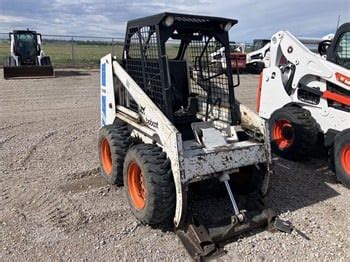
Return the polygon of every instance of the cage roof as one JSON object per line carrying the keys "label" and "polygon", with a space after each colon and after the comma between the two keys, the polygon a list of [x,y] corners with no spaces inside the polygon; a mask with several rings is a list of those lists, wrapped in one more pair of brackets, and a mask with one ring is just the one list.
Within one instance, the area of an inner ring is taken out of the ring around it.
{"label": "cage roof", "polygon": [[192,26],[201,27],[206,28],[204,27],[215,25],[225,24],[229,22],[233,25],[232,26],[238,23],[238,20],[218,17],[205,16],[199,15],[183,14],[167,12],[162,13],[137,19],[131,20],[128,23],[128,27],[145,26],[152,26],[157,25],[162,23],[166,17],[170,16],[174,17],[174,25],[180,24],[182,25],[187,24]]}

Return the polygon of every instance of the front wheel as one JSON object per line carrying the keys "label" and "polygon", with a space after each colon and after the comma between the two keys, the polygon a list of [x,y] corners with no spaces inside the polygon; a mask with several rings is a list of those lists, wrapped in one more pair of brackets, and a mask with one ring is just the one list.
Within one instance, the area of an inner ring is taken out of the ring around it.
{"label": "front wheel", "polygon": [[170,161],[160,147],[152,144],[140,144],[131,147],[128,151],[125,158],[123,175],[127,196],[132,212],[137,219],[146,224],[157,224],[169,221],[174,216],[176,200],[175,189],[171,168]]}
{"label": "front wheel", "polygon": [[314,148],[317,143],[318,135],[318,130],[316,121],[313,118],[308,110],[295,106],[289,106],[284,108],[279,109],[274,112],[269,120],[270,133],[272,149],[276,154],[288,159],[297,160],[301,159],[309,154]]}
{"label": "front wheel", "polygon": [[335,139],[334,144],[334,151],[333,160],[334,158],[335,171],[338,182],[339,181],[345,186],[350,189],[350,129],[347,129],[338,134]]}

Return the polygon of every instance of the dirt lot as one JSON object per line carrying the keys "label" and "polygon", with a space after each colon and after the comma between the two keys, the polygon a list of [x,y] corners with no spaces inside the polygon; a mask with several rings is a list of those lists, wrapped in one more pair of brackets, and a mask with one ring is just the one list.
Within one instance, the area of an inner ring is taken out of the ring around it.
{"label": "dirt lot", "polygon": [[[99,176],[97,146],[96,142],[99,126],[99,75],[97,71],[82,71],[78,74],[67,71],[60,71],[54,79],[8,80],[0,79],[0,175],[1,192],[0,215],[0,261],[17,260],[118,260],[123,259],[142,260],[190,260],[175,234],[170,230],[164,231],[139,224],[131,214],[122,188],[111,187]],[[301,163],[296,163],[276,158],[275,167],[276,173],[272,181],[272,189],[268,198],[269,205],[285,218],[292,222],[301,233],[296,230],[290,235],[279,233],[255,231],[233,241],[226,246],[228,253],[221,260],[278,260],[327,260],[350,261],[350,191],[337,184],[333,175],[327,169],[327,161],[324,156]],[[245,75],[242,80],[242,84],[237,90],[240,100],[254,108],[257,77]]]}

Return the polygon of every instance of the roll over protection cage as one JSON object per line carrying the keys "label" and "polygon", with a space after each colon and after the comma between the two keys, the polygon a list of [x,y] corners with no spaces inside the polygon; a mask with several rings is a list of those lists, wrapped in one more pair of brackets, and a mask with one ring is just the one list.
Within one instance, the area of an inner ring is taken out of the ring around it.
{"label": "roll over protection cage", "polygon": [[[178,93],[186,93],[182,90],[178,92],[173,88],[175,80],[172,76],[171,69],[177,67],[173,64],[178,64],[177,68],[181,68],[180,63],[184,61],[186,51],[197,52],[196,57],[192,56],[192,64],[199,73],[199,77],[203,83],[200,94],[203,104],[207,108],[202,108],[206,121],[209,114],[214,106],[225,106],[229,112],[225,120],[229,125],[236,125],[240,123],[239,110],[235,103],[235,99],[232,67],[228,66],[221,75],[213,75],[209,69],[208,44],[212,47],[214,42],[224,46],[227,65],[231,65],[229,50],[229,39],[228,30],[237,23],[237,20],[203,16],[198,16],[170,13],[162,13],[157,15],[129,21],[127,25],[122,64],[126,70],[157,105],[166,116],[174,123],[175,112],[181,106],[188,107],[187,98],[193,93],[199,93],[190,87],[185,96],[177,97]],[[180,42],[176,55],[174,59],[168,59],[166,46],[171,38]],[[121,98],[121,105],[137,111],[137,105],[129,98]],[[225,84],[227,90],[220,88],[215,89],[214,85],[223,85],[223,73],[226,77]],[[185,74],[183,70],[178,70],[176,76]],[[179,88],[185,88],[186,85],[180,83]]]}

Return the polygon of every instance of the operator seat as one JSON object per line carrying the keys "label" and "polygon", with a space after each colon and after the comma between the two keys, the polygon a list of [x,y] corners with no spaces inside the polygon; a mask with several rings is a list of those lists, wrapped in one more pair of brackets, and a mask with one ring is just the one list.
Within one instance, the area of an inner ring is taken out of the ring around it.
{"label": "operator seat", "polygon": [[191,127],[191,123],[200,121],[196,115],[198,111],[198,100],[194,94],[190,94],[189,90],[188,79],[187,65],[186,60],[168,60],[169,67],[169,71],[171,83],[171,97],[174,115],[173,121],[178,130],[181,132],[184,140],[193,139],[193,133]]}

